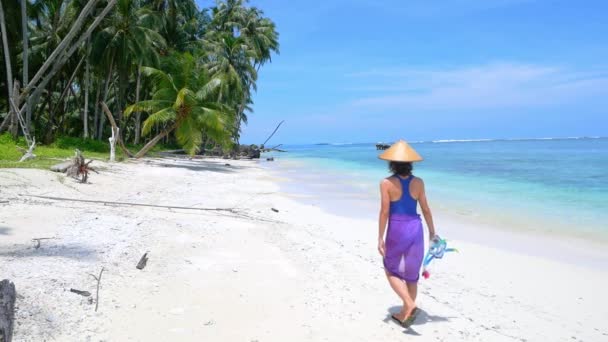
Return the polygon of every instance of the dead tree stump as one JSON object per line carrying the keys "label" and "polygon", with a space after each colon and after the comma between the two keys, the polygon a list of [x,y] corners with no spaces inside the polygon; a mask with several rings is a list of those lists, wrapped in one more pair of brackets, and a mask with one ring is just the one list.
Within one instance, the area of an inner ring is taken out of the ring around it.
{"label": "dead tree stump", "polygon": [[14,284],[6,279],[1,281],[0,282],[0,342],[12,342],[14,320],[14,311],[16,296],[16,292]]}

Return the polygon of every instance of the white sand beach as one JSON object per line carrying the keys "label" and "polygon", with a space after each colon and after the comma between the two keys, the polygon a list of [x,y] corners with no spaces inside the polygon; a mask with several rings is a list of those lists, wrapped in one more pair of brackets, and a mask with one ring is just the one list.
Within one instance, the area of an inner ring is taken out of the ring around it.
{"label": "white sand beach", "polygon": [[[0,207],[0,279],[11,279],[18,292],[14,341],[425,341],[608,341],[608,273],[606,269],[484,244],[472,237],[477,227],[467,227],[467,234],[459,234],[459,222],[449,222],[438,213],[437,227],[450,227],[450,243],[460,250],[433,264],[431,279],[420,281],[418,302],[421,312],[414,325],[407,330],[391,321],[389,312],[398,310],[400,302],[387,283],[376,248],[377,218],[361,219],[334,215],[314,205],[301,203],[280,189],[280,180],[271,172],[252,161],[150,159],[137,162],[105,164],[99,174],[91,174],[90,184],[80,184],[60,174],[32,169],[0,169],[0,190]],[[236,208],[236,212],[171,209],[49,200],[22,195],[31,195],[189,207]],[[103,266],[98,307],[95,313],[96,280],[89,274],[98,274]],[[141,271],[135,267],[143,253],[149,252],[148,265]],[[70,292],[71,288],[91,292],[91,298]],[[33,238],[50,238],[36,249]],[[606,249],[595,251],[605,257]]]}

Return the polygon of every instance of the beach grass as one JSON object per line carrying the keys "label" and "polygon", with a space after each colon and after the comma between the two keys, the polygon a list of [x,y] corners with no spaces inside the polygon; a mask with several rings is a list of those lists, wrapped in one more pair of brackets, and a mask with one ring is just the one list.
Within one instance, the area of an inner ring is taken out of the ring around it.
{"label": "beach grass", "polygon": [[[34,151],[37,158],[23,162],[18,162],[22,154],[16,147],[27,148],[25,140],[21,137],[17,141],[13,140],[10,134],[0,135],[0,168],[29,168],[48,169],[53,165],[74,156],[76,148],[82,152],[86,159],[91,159],[107,161],[109,158],[110,150],[109,143],[92,139],[88,139],[69,137],[63,137],[57,138],[51,145],[37,145]],[[116,152],[116,157],[117,161],[125,160],[126,156],[118,146]],[[137,151],[142,145],[128,145],[127,147],[132,151]],[[157,151],[163,150],[164,146],[158,145],[152,150]]]}

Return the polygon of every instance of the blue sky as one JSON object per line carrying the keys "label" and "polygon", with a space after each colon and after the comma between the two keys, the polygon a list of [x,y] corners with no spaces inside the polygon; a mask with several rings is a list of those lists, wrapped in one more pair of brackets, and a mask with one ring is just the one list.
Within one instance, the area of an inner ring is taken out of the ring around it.
{"label": "blue sky", "polygon": [[[591,136],[608,136],[608,1],[536,0],[398,0],[392,1],[346,0],[305,1],[253,0],[249,3],[260,8],[275,21],[280,35],[281,53],[260,71],[254,109],[242,138],[244,143],[261,143],[281,119],[286,121],[270,143],[359,142],[391,141],[400,138],[412,141],[442,139]],[[215,2],[199,0],[199,5],[207,7]]]}

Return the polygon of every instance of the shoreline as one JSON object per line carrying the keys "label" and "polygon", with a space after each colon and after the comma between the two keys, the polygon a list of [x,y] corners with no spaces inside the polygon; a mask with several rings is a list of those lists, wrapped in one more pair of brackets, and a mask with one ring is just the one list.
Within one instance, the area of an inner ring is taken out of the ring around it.
{"label": "shoreline", "polygon": [[[567,231],[560,227],[553,229],[544,227],[554,224],[538,218],[515,221],[509,221],[510,215],[503,213],[503,219],[492,219],[492,214],[472,215],[457,208],[450,208],[450,201],[432,199],[431,207],[439,234],[448,239],[456,238],[513,252],[542,257],[579,266],[608,271],[608,253],[601,252],[608,244],[608,234]],[[276,175],[282,190],[292,198],[304,204],[317,206],[328,213],[370,221],[370,224],[375,225],[377,216],[377,199],[370,194],[368,185],[356,185],[360,180],[344,174],[341,178],[332,173],[324,177],[317,172],[311,176],[305,175],[307,166],[306,161],[286,160],[275,157],[275,161],[265,167],[271,172]],[[432,185],[427,185],[427,190],[432,189]]]}
{"label": "shoreline", "polygon": [[[608,284],[607,272],[507,251],[457,239],[451,240],[461,251],[432,264],[430,280],[421,280],[419,302],[422,314],[410,329],[404,329],[390,321],[390,312],[398,309],[399,302],[388,286],[375,245],[376,221],[340,216],[313,205],[302,203],[280,189],[282,176],[268,171],[262,163],[230,160],[180,160],[167,158],[103,165],[101,173],[90,176],[91,184],[78,184],[58,174],[40,170],[0,169],[0,195],[10,201],[0,206],[0,274],[14,282],[18,292],[15,341],[112,341],[116,340],[153,341],[174,340],[271,341],[368,341],[400,338],[403,334],[419,335],[421,341],[448,340],[453,341],[574,340],[599,340],[608,337],[601,318],[608,314],[608,297],[603,290]],[[221,208],[239,208],[242,215],[209,211],[201,212],[72,203],[25,198],[18,193],[127,202]],[[95,282],[89,274],[104,268],[98,313],[89,299],[69,292],[70,287],[94,292]],[[147,267],[140,271],[134,267],[144,252],[150,253]],[[54,237],[35,249],[32,237]]]}

